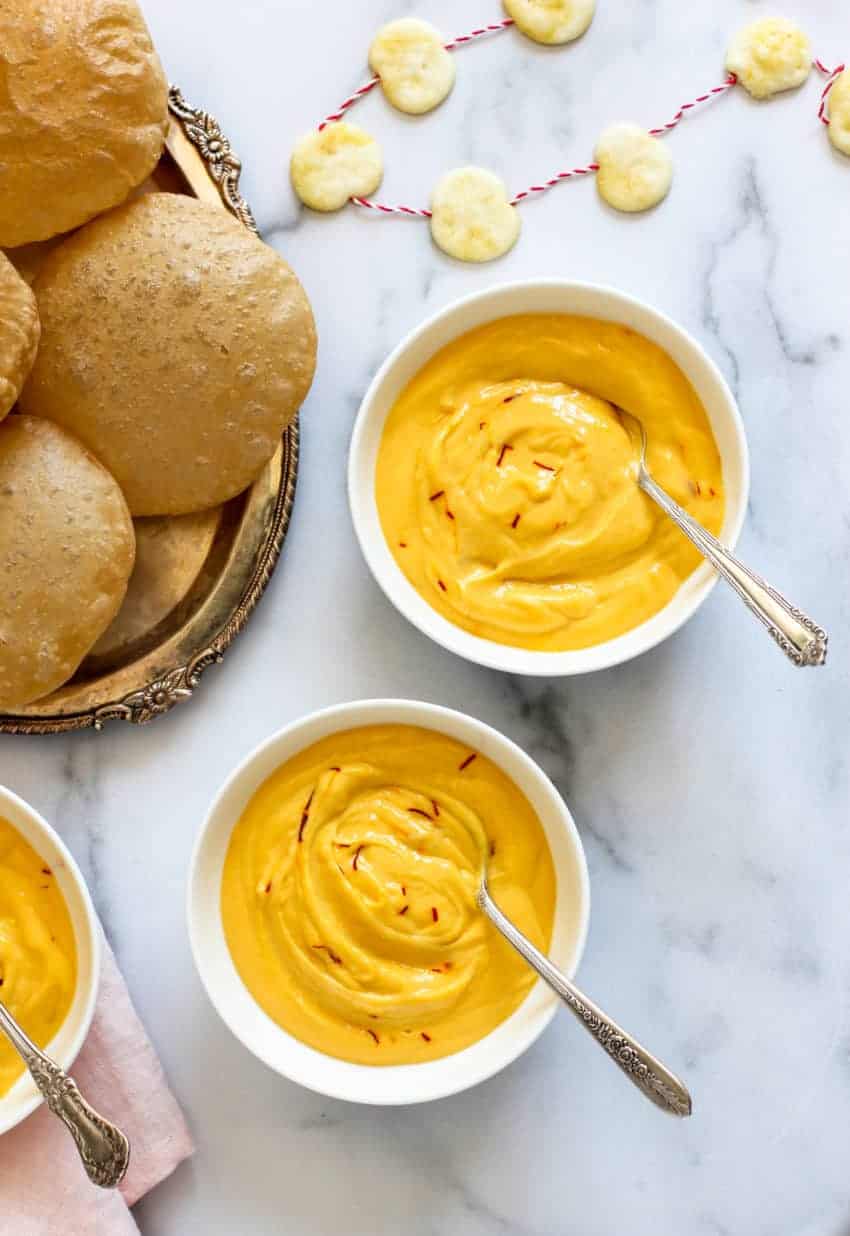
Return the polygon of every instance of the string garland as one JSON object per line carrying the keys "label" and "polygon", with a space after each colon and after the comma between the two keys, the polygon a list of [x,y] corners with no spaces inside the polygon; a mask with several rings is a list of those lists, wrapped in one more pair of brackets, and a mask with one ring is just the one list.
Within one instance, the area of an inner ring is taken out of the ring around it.
{"label": "string garland", "polygon": [[[675,129],[689,113],[719,98],[740,83],[758,99],[802,83],[812,65],[826,78],[816,114],[824,126],[830,126],[829,95],[846,69],[843,62],[830,69],[819,57],[811,58],[805,35],[783,19],[762,19],[738,34],[727,57],[727,72],[722,82],[680,105],[669,121],[644,131],[629,125],[615,126],[603,134],[591,161],[565,169],[509,195],[496,178],[480,169],[460,169],[441,180],[447,215],[454,212],[460,228],[468,214],[479,232],[492,221],[492,213],[514,208],[566,181],[599,175],[602,162],[607,158],[606,178],[599,176],[600,195],[620,210],[642,210],[665,197],[672,174],[672,163],[652,143]],[[383,169],[378,144],[361,130],[345,123],[351,110],[382,83],[381,75],[375,73],[319,122],[312,138],[301,139],[301,146],[309,145],[302,163],[315,174],[334,171],[334,159],[342,176],[357,181],[360,169],[352,143],[373,144],[370,183],[358,185],[364,190],[332,195],[330,205],[299,188],[298,146],[293,156],[292,175],[296,190],[307,204],[319,209],[335,209],[346,202],[380,215],[402,216],[430,220],[434,231],[434,200],[430,208],[379,201],[368,190],[379,185]],[[427,23],[408,18],[388,25],[379,33],[395,58],[395,75],[408,73],[417,87],[423,80],[425,57],[414,57],[418,39],[433,39],[439,57],[514,27],[518,23],[510,16],[438,43],[438,33]],[[624,200],[624,186],[636,181],[640,187],[633,205]],[[455,256],[467,257],[461,236],[445,249]],[[490,253],[486,247],[471,260],[484,260],[501,252],[494,238]],[[765,47],[772,52],[780,40],[785,42],[774,64],[765,61]],[[479,189],[493,198],[486,212],[474,196]],[[512,237],[510,228],[500,227],[508,248],[519,229],[518,221]],[[603,185],[616,180],[621,192],[609,195]],[[469,174],[461,185],[460,172],[479,173],[480,182]],[[430,111],[433,101],[420,108],[403,108],[412,111]],[[453,69],[444,93],[449,91],[455,75]],[[334,135],[340,137],[337,147],[329,143]]]}
{"label": "string garland", "polygon": [[[727,92],[737,81],[736,75],[729,73],[723,82],[690,101],[681,104],[672,119],[661,126],[648,130],[651,136],[661,136],[677,127],[689,111]],[[534,184],[513,195],[509,204],[516,205],[528,198],[542,193],[568,179],[584,177],[596,173],[600,166],[593,161],[584,165],[557,172],[545,181]],[[432,218],[431,210],[415,208],[408,205],[389,205],[360,197],[353,197],[349,200],[355,205],[368,208],[384,214],[395,214],[426,218]],[[343,104],[338,114],[342,114],[357,99],[377,85],[380,79],[375,78]],[[485,30],[502,29],[514,23],[509,19],[496,27],[486,27]],[[447,49],[463,41],[462,37],[446,45]],[[476,31],[465,37],[470,38],[483,31]],[[319,127],[323,127],[329,120],[324,120]],[[327,119],[337,119],[336,115]]]}
{"label": "string garland", "polygon": [[826,67],[818,57],[813,62],[818,71],[828,78],[821,94],[817,115],[819,119],[825,126],[829,126],[830,120],[828,113],[828,97],[831,90],[845,69],[844,62],[831,70]]}

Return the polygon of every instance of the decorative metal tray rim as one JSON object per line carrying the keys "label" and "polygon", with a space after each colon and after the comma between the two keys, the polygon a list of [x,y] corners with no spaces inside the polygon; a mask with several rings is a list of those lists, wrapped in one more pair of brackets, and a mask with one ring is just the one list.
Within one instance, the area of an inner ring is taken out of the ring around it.
{"label": "decorative metal tray rim", "polygon": [[[228,647],[243,629],[268,584],[277,563],[289,525],[296,485],[299,449],[299,432],[297,418],[284,433],[280,448],[255,485],[276,486],[273,503],[261,511],[263,534],[251,556],[250,573],[238,598],[211,634],[206,623],[203,637],[193,647],[191,622],[180,640],[172,639],[126,666],[97,680],[97,689],[75,686],[75,680],[16,714],[0,714],[0,732],[43,735],[87,728],[101,730],[107,720],[120,719],[141,725],[167,713],[175,705],[190,698],[208,666],[221,662]],[[168,92],[171,129],[165,150],[190,189],[199,196],[211,197],[209,187],[214,186],[218,201],[257,236],[255,219],[239,188],[241,163],[214,117],[188,104],[176,85]],[[88,694],[98,697],[74,708],[75,697]],[[123,680],[112,697],[109,685],[111,677]],[[54,699],[63,706],[50,707]]]}

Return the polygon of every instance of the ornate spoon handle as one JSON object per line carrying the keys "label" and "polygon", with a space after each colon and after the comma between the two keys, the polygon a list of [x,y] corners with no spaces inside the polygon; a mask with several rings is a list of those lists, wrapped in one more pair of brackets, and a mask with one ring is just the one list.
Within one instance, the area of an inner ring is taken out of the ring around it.
{"label": "ornate spoon handle", "polygon": [[738,594],[791,661],[797,666],[814,666],[823,664],[826,660],[828,637],[826,632],[804,613],[791,605],[780,593],[754,572],[745,566],[714,537],[675,502],[653,479],[642,464],[638,474],[638,485],[678,526]]}
{"label": "ornate spoon handle", "polygon": [[477,892],[478,905],[502,934],[561,998],[584,1026],[634,1084],[657,1106],[678,1117],[690,1116],[692,1108],[691,1097],[684,1085],[658,1060],[577,989],[557,967],[527,939],[502,912],[491,898],[484,881]]}
{"label": "ornate spoon handle", "polygon": [[115,1188],[124,1177],[129,1163],[129,1142],[123,1133],[100,1115],[85,1101],[73,1079],[31,1041],[4,1006],[0,1002],[0,1027],[22,1058],[50,1110],[64,1122],[74,1140],[85,1170],[94,1184],[106,1188]]}

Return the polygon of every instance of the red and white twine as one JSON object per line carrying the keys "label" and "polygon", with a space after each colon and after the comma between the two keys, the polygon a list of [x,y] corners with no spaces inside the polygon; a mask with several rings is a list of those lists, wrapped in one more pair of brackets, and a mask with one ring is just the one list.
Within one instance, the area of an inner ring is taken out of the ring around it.
{"label": "red and white twine", "polygon": [[457,48],[491,33],[499,32],[514,25],[514,19],[506,18],[497,23],[488,24],[473,30],[466,34],[456,37],[445,44],[445,49],[451,51]]}
{"label": "red and white twine", "polygon": [[696,107],[726,92],[737,83],[737,75],[730,72],[723,83],[698,96],[693,100],[682,104],[671,120],[663,125],[649,130],[650,135],[659,136],[675,128],[683,119],[686,113]]}
{"label": "red and white twine", "polygon": [[830,123],[828,112],[828,96],[839,76],[845,69],[844,62],[831,70],[817,57],[814,62],[815,67],[828,78],[820,97],[818,112],[818,118],[827,127]]}
{"label": "red and white twine", "polygon": [[581,177],[595,173],[600,166],[596,163],[590,163],[584,166],[561,171],[545,181],[530,186],[526,189],[516,194],[511,200],[510,205],[516,205],[530,196],[538,195],[544,192],[565,180],[575,177]]}
{"label": "red and white twine", "polygon": [[[726,93],[737,83],[737,74],[730,72],[722,83],[680,106],[670,121],[647,132],[657,138],[676,128],[688,112]],[[544,181],[530,186],[514,195],[509,202],[513,207],[531,197],[539,195],[568,179],[581,178],[594,174],[599,170],[599,163],[591,162],[586,165],[560,171]],[[428,219],[432,217],[432,211],[403,204],[389,205],[361,197],[351,197],[351,203],[384,215],[400,215]],[[340,120],[353,105],[372,91],[380,83],[380,77],[376,74],[344,100],[336,111],[325,117],[318,126],[319,132],[329,124]],[[447,50],[452,51],[485,36],[502,31],[514,25],[513,19],[507,18],[498,22],[485,25],[452,39],[444,45]],[[821,95],[818,116],[824,125],[829,125],[827,105],[829,92],[846,66],[842,63],[831,70],[817,57],[813,62],[816,68],[828,78]]]}
{"label": "red and white twine", "polygon": [[357,102],[373,90],[380,83],[380,77],[376,75],[355,91],[342,102],[337,110],[324,118],[318,126],[320,132],[329,124],[341,120],[349,109]]}
{"label": "red and white twine", "polygon": [[399,214],[424,218],[432,218],[431,210],[411,207],[403,204],[393,206],[375,202],[369,199],[360,197],[352,197],[349,201],[358,206],[368,208],[382,214]]}

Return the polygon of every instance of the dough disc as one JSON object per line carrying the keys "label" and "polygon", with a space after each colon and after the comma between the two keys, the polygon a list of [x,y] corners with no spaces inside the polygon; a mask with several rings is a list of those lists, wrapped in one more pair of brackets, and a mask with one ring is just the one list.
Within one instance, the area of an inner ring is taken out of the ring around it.
{"label": "dough disc", "polygon": [[767,17],[756,21],[737,32],[729,46],[726,59],[726,69],[736,74],[740,84],[756,99],[766,99],[777,93],[800,86],[808,77],[812,62],[810,42],[804,32],[788,19]]}
{"label": "dough disc", "polygon": [[499,177],[485,169],[469,166],[452,170],[443,176],[434,189],[431,201],[431,230],[434,241],[448,255],[460,260],[474,262],[488,261],[503,255],[512,248],[520,232],[520,214],[509,201],[504,184]]}
{"label": "dough disc", "polygon": [[595,0],[503,0],[504,8],[508,16],[512,18],[520,31],[533,40],[546,45],[563,44],[576,39],[586,31],[594,16]]}
{"label": "dough disc", "polygon": [[343,208],[352,197],[369,197],[380,185],[383,175],[383,158],[378,142],[358,126],[344,121],[328,123],[322,131],[314,130],[302,136],[296,143],[290,160],[290,174],[293,187],[300,200],[312,210],[330,212]]}
{"label": "dough disc", "polygon": [[597,188],[601,197],[614,208],[626,212],[643,211],[656,205],[666,197],[672,182],[673,167],[669,149],[658,139],[634,124],[615,124],[600,134],[594,153],[594,159],[598,163]]}
{"label": "dough disc", "polygon": [[369,62],[371,71],[381,77],[381,87],[387,100],[399,110],[411,114],[423,114],[438,106],[449,94],[455,82],[455,67],[453,57],[444,46],[444,41],[438,30],[429,23],[415,18],[402,18],[386,24],[379,30],[370,47]]}

